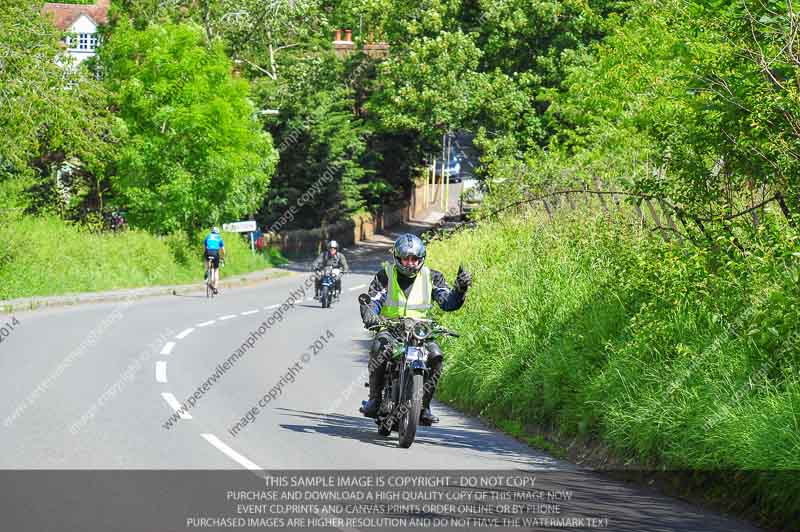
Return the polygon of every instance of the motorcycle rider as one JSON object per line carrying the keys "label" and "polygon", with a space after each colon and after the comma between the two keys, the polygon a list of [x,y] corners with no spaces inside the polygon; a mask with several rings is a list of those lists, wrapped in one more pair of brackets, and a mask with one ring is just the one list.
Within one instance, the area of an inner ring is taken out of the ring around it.
{"label": "motorcycle rider", "polygon": [[[316,271],[315,292],[315,299],[320,298],[321,284],[321,274],[323,269],[329,266],[333,268],[340,268],[343,274],[349,272],[349,267],[345,256],[338,251],[338,244],[336,240],[331,240],[328,244],[327,250],[322,252],[312,264],[312,269]],[[337,276],[335,289],[337,294],[341,293],[341,276]]]}
{"label": "motorcycle rider", "polygon": [[[463,305],[466,293],[472,282],[471,275],[460,267],[452,291],[442,273],[424,266],[426,248],[421,239],[412,234],[403,234],[396,240],[392,251],[394,263],[386,262],[383,269],[377,272],[370,285],[368,292],[371,302],[361,306],[362,320],[366,328],[377,325],[381,319],[403,316],[414,317],[425,317],[434,300],[443,311],[455,311]],[[385,371],[386,353],[390,352],[395,341],[388,332],[382,331],[375,336],[370,353],[369,401],[360,409],[366,417],[376,417],[380,407]],[[430,378],[424,387],[423,401],[420,421],[427,425],[438,422],[439,418],[432,414],[430,404],[435,392],[435,388],[442,371],[443,355],[437,343],[431,341],[427,346],[430,354],[428,359],[431,372]]]}

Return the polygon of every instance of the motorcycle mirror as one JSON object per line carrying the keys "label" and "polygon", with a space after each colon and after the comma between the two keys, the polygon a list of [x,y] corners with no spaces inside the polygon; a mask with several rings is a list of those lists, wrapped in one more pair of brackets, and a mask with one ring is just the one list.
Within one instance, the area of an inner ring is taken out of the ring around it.
{"label": "motorcycle mirror", "polygon": [[358,296],[358,300],[361,305],[368,305],[371,301],[371,299],[367,294],[363,293]]}

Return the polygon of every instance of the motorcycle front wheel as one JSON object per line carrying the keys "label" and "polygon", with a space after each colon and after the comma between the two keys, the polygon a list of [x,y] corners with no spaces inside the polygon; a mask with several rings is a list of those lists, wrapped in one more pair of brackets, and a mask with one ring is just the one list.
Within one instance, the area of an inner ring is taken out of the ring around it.
{"label": "motorcycle front wheel", "polygon": [[409,375],[405,392],[398,407],[401,409],[401,415],[398,421],[399,446],[402,448],[408,448],[413,444],[420,415],[422,405],[423,385],[423,375],[416,372],[413,376]]}
{"label": "motorcycle front wheel", "polygon": [[329,307],[330,302],[329,300],[330,296],[329,289],[328,287],[322,287],[321,291],[321,295],[320,299],[321,299],[322,308],[326,308]]}

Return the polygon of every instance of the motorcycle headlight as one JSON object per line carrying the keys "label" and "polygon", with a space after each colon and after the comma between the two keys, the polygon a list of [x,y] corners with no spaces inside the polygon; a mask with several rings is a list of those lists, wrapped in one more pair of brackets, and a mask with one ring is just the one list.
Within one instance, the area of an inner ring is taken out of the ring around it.
{"label": "motorcycle headlight", "polygon": [[418,340],[422,341],[426,339],[431,333],[431,329],[429,325],[423,322],[415,323],[411,332],[413,337]]}

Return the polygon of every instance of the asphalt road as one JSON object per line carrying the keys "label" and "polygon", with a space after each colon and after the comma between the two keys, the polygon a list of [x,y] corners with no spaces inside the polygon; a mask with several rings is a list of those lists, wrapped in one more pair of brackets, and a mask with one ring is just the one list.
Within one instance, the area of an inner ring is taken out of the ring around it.
{"label": "asphalt road", "polygon": [[[339,470],[393,471],[458,470],[533,474],[552,504],[555,491],[571,492],[570,500],[563,501],[561,514],[592,516],[600,521],[564,521],[559,530],[599,529],[641,531],[751,531],[754,527],[642,489],[603,479],[526,446],[444,405],[434,404],[441,424],[421,429],[411,450],[398,449],[395,437],[379,437],[373,422],[356,411],[367,391],[364,386],[369,334],[361,328],[356,299],[388,252],[380,242],[350,252],[355,273],[344,278],[343,299],[327,310],[312,299],[303,265],[292,265],[295,274],[254,286],[227,290],[211,301],[200,291],[120,303],[97,304],[14,315],[17,323],[0,345],[0,422],[0,513],[6,530],[150,530],[229,529],[223,522],[189,522],[187,516],[207,513],[211,507],[236,515],[236,507],[224,493],[284,470],[301,470],[309,474]],[[187,402],[193,401],[181,419],[170,418]],[[453,507],[462,518],[469,509]],[[243,471],[229,478],[224,471]],[[173,477],[167,471],[185,470]]]}

